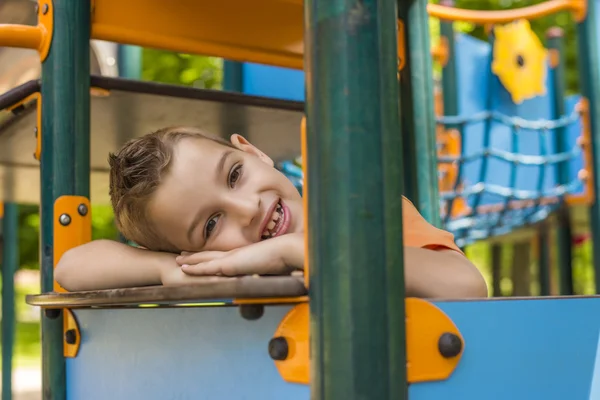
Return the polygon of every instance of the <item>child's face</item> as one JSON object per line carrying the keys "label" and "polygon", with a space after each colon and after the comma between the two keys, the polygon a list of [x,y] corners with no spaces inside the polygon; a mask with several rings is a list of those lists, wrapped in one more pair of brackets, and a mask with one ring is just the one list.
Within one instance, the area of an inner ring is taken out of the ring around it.
{"label": "child's face", "polygon": [[301,232],[303,228],[303,209],[301,196],[288,178],[273,167],[273,161],[239,135],[233,135],[232,142],[238,149],[230,148],[207,139],[185,138],[175,144],[170,168],[149,203],[148,216],[161,235],[167,238],[172,247],[185,251],[226,251],[245,246],[265,239],[270,236]]}

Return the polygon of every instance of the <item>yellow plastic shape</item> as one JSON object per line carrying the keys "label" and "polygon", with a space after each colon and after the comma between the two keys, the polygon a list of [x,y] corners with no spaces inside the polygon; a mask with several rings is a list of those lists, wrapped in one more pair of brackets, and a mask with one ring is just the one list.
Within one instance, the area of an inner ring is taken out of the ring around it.
{"label": "yellow plastic shape", "polygon": [[[91,214],[90,201],[86,197],[65,195],[56,199],[54,206],[54,227],[53,231],[54,235],[54,266],[55,268],[64,253],[70,249],[91,241]],[[57,292],[67,292],[55,280],[53,289]]]}
{"label": "yellow plastic shape", "polygon": [[[456,368],[464,351],[464,341],[458,329],[449,317],[433,304],[423,299],[407,298],[406,305],[407,379],[408,383],[430,382],[448,379]],[[288,312],[275,331],[273,338],[284,338],[288,348],[287,357],[283,360],[275,360],[274,362],[282,378],[287,382],[302,384],[310,384],[309,355],[309,303],[304,303],[296,306]],[[439,340],[443,333],[450,333],[456,335],[463,343],[460,353],[453,357],[443,357],[439,350]]]}
{"label": "yellow plastic shape", "polygon": [[73,313],[68,309],[62,309],[63,315],[63,356],[69,358],[73,358],[77,356],[79,349],[81,341],[81,335],[79,327],[76,319]]}
{"label": "yellow plastic shape", "polygon": [[546,62],[549,54],[531,28],[528,20],[519,20],[509,24],[494,27],[495,40],[493,50],[492,72],[497,75],[503,85],[510,94],[514,103],[519,104],[526,100],[546,93],[545,82]]}
{"label": "yellow plastic shape", "polygon": [[52,39],[53,25],[53,5],[52,0],[40,0],[38,3],[38,24],[34,26],[14,24],[0,24],[0,47],[8,47],[25,48],[37,50],[40,56],[42,63],[47,57]]}
{"label": "yellow plastic shape", "polygon": [[549,0],[530,6],[507,10],[475,10],[463,9],[435,4],[431,3],[427,5],[429,16],[438,18],[447,21],[463,21],[481,25],[490,24],[505,23],[523,19],[531,20],[558,13],[562,11],[571,11],[575,22],[581,22],[585,19],[587,12],[587,0]]}

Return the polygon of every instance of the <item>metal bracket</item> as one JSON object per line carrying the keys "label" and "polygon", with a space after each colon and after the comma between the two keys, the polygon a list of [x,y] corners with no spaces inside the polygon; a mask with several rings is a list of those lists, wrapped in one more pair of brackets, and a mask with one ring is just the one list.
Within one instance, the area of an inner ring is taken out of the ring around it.
{"label": "metal bracket", "polygon": [[[54,268],[62,256],[66,251],[72,248],[91,241],[91,218],[90,201],[86,197],[65,195],[57,198],[54,204]],[[55,280],[53,289],[57,292],[67,292]]]}
{"label": "metal bracket", "polygon": [[35,151],[33,155],[36,160],[40,161],[41,157],[42,137],[41,133],[42,131],[42,109],[41,92],[35,92],[25,98],[21,101],[15,104],[8,108],[8,111],[14,112],[18,109],[33,101],[36,103],[36,127],[34,128],[34,132],[36,139],[36,147]]}
{"label": "metal bracket", "polygon": [[[464,340],[458,329],[446,314],[430,302],[415,298],[406,298],[407,382],[412,383],[447,380],[456,368],[464,351]],[[304,303],[296,306],[282,320],[268,346],[269,355],[274,361],[279,373],[285,381],[301,384],[310,384],[309,363],[309,303]]]}

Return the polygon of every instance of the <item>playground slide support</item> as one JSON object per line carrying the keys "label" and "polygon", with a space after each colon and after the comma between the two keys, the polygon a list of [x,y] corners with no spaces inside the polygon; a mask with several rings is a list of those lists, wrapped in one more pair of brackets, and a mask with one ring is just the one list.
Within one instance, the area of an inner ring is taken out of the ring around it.
{"label": "playground slide support", "polygon": [[406,194],[415,204],[425,219],[433,225],[440,227],[437,154],[435,133],[436,129],[433,94],[432,59],[430,51],[429,22],[426,8],[428,0],[413,0],[403,3],[407,5],[399,9],[398,19],[403,21],[405,42],[407,47],[404,52],[405,56],[405,66],[400,72],[400,94],[402,129],[404,140],[403,144],[405,161],[404,166],[406,184]]}
{"label": "playground slide support", "polygon": [[[457,72],[455,52],[455,35],[453,22],[443,21],[440,21],[440,29],[441,39],[443,38],[447,45],[448,59],[442,70],[442,87],[443,107],[444,115],[457,116],[459,113],[459,102],[457,84]],[[447,201],[446,209],[445,222],[447,223],[451,218],[454,205],[454,200]],[[447,7],[454,7],[454,0],[443,0],[439,3]],[[460,164],[456,167],[459,169],[456,180],[460,180],[462,165]],[[462,130],[460,126],[445,126],[444,129],[455,129]],[[460,137],[463,138],[462,131]]]}
{"label": "playground slide support", "polygon": [[[56,289],[53,275],[55,243],[53,235],[54,225],[59,223],[59,216],[54,214],[54,204],[57,198],[66,195],[77,195],[89,197],[90,155],[90,55],[89,51],[90,29],[90,3],[85,1],[53,0],[54,32],[49,54],[42,66],[42,106],[41,205],[41,290],[45,293]],[[66,382],[65,359],[63,353],[63,314],[46,311],[42,313],[42,388],[44,400],[66,400]]]}
{"label": "playground slide support", "polygon": [[579,58],[578,63],[580,74],[580,88],[582,96],[589,100],[589,112],[592,148],[592,174],[594,178],[593,186],[595,194],[593,202],[590,208],[590,215],[593,251],[593,262],[595,274],[595,281],[596,293],[600,293],[600,225],[597,221],[600,221],[600,183],[598,179],[598,173],[600,169],[600,122],[597,118],[600,114],[600,54],[597,25],[600,18],[597,1],[589,1],[586,19],[577,24],[577,37]]}
{"label": "playground slide support", "polygon": [[17,204],[13,203],[3,203],[2,230],[2,344],[2,400],[12,400],[12,385],[13,359],[15,339],[16,315],[14,277],[15,273],[18,268],[19,260],[18,219],[19,209]]}
{"label": "playground slide support", "polygon": [[[553,97],[554,118],[557,119],[565,115],[566,79],[564,61],[565,57],[563,31],[555,26],[547,31],[547,46],[550,51],[552,72],[551,77],[554,90]],[[574,295],[572,261],[572,234],[569,209],[565,203],[558,212],[557,241],[559,278],[561,295]],[[557,128],[554,133],[555,151],[561,153],[568,151],[567,132],[565,128]],[[556,165],[556,180],[559,185],[568,184],[569,180],[568,162],[561,162]]]}
{"label": "playground slide support", "polygon": [[395,2],[383,0],[337,1],[306,0],[304,4],[307,131],[308,256],[310,267],[310,349],[311,398],[315,400],[330,399],[386,399],[405,400],[407,396],[406,374],[405,300],[402,234],[402,157],[402,135],[400,130],[397,73],[397,11]]}

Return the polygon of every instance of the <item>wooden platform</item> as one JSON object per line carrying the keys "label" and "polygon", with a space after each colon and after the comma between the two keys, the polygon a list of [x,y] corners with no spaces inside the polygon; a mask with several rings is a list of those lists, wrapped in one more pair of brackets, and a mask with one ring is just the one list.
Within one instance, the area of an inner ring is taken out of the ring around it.
{"label": "wooden platform", "polygon": [[304,297],[307,293],[302,277],[283,276],[263,277],[244,276],[231,278],[221,277],[208,277],[205,282],[194,284],[178,286],[158,286],[91,291],[27,295],[26,302],[31,305],[47,308],[115,307],[124,306],[137,306],[147,304],[168,306],[179,304],[209,302],[217,301],[234,304],[240,300],[259,299],[276,303],[283,298]]}

